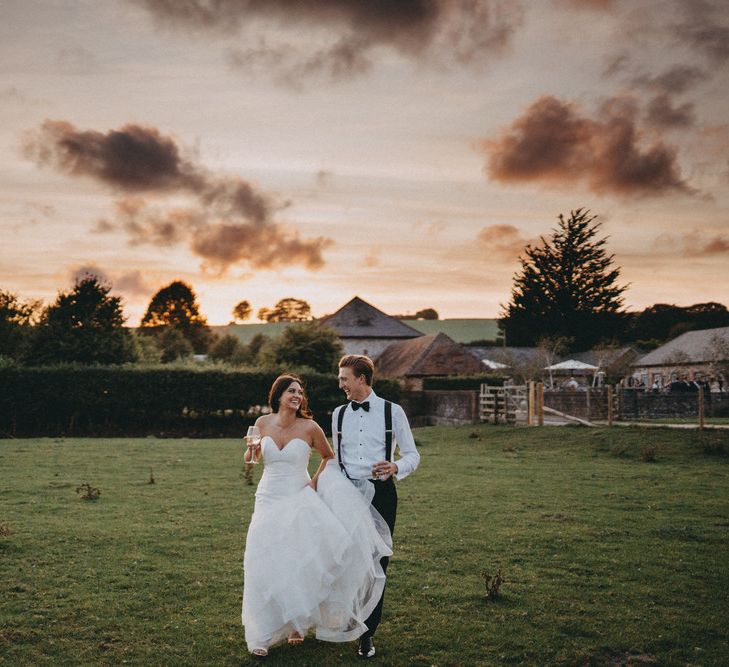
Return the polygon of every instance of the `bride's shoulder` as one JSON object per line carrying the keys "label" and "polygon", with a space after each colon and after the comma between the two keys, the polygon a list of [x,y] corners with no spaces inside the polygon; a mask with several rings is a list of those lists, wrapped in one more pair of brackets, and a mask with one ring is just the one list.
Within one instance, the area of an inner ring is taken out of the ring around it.
{"label": "bride's shoulder", "polygon": [[267,414],[259,417],[258,418],[255,423],[259,428],[267,426],[271,423],[274,414]]}
{"label": "bride's shoulder", "polygon": [[299,418],[301,425],[302,431],[308,435],[312,435],[322,430],[320,426],[313,419]]}

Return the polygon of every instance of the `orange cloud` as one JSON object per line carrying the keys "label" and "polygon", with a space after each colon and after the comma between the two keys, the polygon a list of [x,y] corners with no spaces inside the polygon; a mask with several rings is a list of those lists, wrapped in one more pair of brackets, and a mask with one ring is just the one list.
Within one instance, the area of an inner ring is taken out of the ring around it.
{"label": "orange cloud", "polygon": [[490,179],[505,182],[539,182],[545,184],[568,186],[583,182],[595,193],[628,196],[654,196],[672,193],[696,194],[681,177],[675,150],[658,140],[645,149],[641,144],[642,135],[637,125],[638,109],[632,99],[614,98],[604,103],[595,118],[588,117],[574,104],[561,101],[551,96],[542,96],[496,138],[483,141],[480,145],[489,158],[485,169]]}

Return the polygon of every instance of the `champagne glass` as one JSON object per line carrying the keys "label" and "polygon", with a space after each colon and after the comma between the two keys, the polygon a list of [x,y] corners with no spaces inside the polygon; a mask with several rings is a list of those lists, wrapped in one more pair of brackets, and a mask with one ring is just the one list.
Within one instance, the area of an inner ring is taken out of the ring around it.
{"label": "champagne glass", "polygon": [[261,440],[261,434],[260,429],[256,426],[249,426],[245,438],[247,446],[251,453],[249,463],[253,464],[257,464],[258,462],[255,457],[255,449],[260,446]]}

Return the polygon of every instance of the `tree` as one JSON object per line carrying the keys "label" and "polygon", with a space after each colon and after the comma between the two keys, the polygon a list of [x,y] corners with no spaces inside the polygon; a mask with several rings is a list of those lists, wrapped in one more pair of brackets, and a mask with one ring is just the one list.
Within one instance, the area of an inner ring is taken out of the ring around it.
{"label": "tree", "polygon": [[31,332],[31,325],[40,306],[40,302],[23,302],[14,294],[0,289],[0,357],[7,357],[19,360],[23,355],[28,344]]}
{"label": "tree", "polygon": [[291,297],[279,300],[273,309],[263,308],[259,309],[258,314],[258,319],[268,322],[301,322],[311,320],[311,307],[306,301]]}
{"label": "tree", "polygon": [[189,341],[195,353],[202,354],[206,352],[212,339],[212,335],[208,326],[206,318],[200,313],[195,294],[191,286],[181,281],[174,281],[169,285],[159,290],[153,297],[141,322],[142,327],[160,334],[167,327],[175,328]]}
{"label": "tree", "polygon": [[622,294],[627,287],[618,285],[620,269],[612,266],[614,256],[605,252],[606,238],[595,238],[600,226],[586,209],[576,209],[567,220],[560,213],[558,227],[553,232],[549,240],[542,239],[539,246],[527,245],[521,258],[521,271],[515,275],[510,302],[504,309],[501,319],[508,345],[532,346],[542,337],[568,337],[574,340],[574,349],[586,349],[601,340],[610,339],[620,333],[625,319]]}
{"label": "tree", "polygon": [[252,310],[251,304],[248,301],[244,300],[238,303],[233,309],[232,313],[235,321],[245,321],[251,316]]}
{"label": "tree", "polygon": [[438,312],[432,308],[426,308],[416,312],[415,319],[430,320],[438,320],[439,318]]}
{"label": "tree", "polygon": [[211,345],[209,353],[210,358],[214,360],[231,362],[242,355],[244,347],[236,336],[227,333],[225,336],[220,337]]}
{"label": "tree", "polygon": [[174,326],[167,326],[159,336],[158,345],[161,351],[161,355],[160,362],[167,363],[191,356],[194,352],[193,346],[180,329]]}
{"label": "tree", "polygon": [[75,362],[87,364],[118,364],[136,360],[136,348],[130,331],[123,326],[124,318],[120,297],[110,296],[110,286],[103,283],[96,276],[87,275],[77,280],[69,293],[59,293],[56,301],[45,309],[35,330],[28,357],[31,363],[40,364],[63,362]]}
{"label": "tree", "polygon": [[327,327],[321,327],[314,323],[299,323],[287,327],[281,335],[261,347],[260,354],[261,360],[266,364],[283,368],[308,367],[323,373],[333,372],[337,367],[338,362],[344,352],[338,334],[333,330]]}
{"label": "tree", "polygon": [[694,304],[687,307],[682,307],[671,304],[655,304],[632,316],[628,337],[642,346],[647,341],[657,341],[662,343],[690,330],[717,328],[729,325],[729,312],[723,304],[712,302]]}
{"label": "tree", "polygon": [[432,308],[426,308],[418,311],[414,314],[402,314],[392,315],[393,318],[403,320],[438,320],[439,318],[438,312]]}

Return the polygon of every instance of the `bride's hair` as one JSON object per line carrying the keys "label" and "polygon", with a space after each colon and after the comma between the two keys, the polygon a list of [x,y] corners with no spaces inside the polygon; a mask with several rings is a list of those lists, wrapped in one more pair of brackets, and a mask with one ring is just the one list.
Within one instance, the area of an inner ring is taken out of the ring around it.
{"label": "bride's hair", "polygon": [[308,419],[314,418],[308,408],[308,400],[303,381],[297,376],[293,374],[281,374],[273,383],[268,396],[268,403],[273,412],[278,412],[280,405],[280,399],[283,394],[293,382],[297,382],[301,385],[303,394],[301,403],[296,413],[297,417]]}

